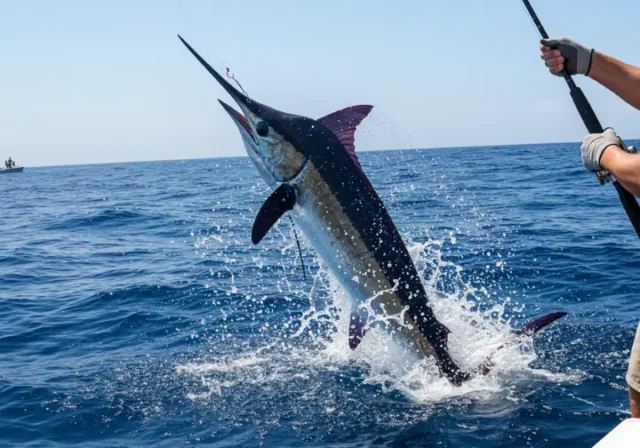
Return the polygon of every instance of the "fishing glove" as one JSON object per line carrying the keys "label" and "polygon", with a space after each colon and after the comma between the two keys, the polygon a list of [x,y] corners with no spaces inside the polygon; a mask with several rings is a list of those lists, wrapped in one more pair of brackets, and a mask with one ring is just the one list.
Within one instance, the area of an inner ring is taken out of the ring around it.
{"label": "fishing glove", "polygon": [[558,49],[565,59],[565,63],[564,65],[569,74],[573,75],[577,74],[588,75],[590,70],[592,61],[593,49],[588,48],[569,38],[565,37],[558,38],[542,39],[541,44],[554,49]]}
{"label": "fishing glove", "polygon": [[611,146],[619,146],[619,139],[613,128],[608,128],[602,133],[594,134],[590,134],[585,138],[581,148],[582,152],[582,158],[585,168],[591,171],[599,171],[603,170],[600,164],[600,160],[605,150]]}

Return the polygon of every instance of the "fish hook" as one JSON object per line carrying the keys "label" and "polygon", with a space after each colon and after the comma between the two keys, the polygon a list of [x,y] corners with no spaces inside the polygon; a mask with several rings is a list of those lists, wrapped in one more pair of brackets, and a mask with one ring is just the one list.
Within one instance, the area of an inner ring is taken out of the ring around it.
{"label": "fish hook", "polygon": [[249,97],[249,94],[247,93],[231,71],[229,67],[226,67],[226,76],[230,79],[234,81],[238,86],[245,96]]}

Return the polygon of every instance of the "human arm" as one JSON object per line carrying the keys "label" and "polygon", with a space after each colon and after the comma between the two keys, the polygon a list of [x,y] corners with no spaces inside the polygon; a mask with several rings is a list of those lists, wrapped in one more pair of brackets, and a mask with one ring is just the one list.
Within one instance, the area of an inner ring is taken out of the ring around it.
{"label": "human arm", "polygon": [[611,146],[603,152],[600,161],[600,165],[606,170],[613,174],[626,190],[640,198],[640,155],[627,153],[618,146]]}
{"label": "human arm", "polygon": [[585,138],[581,149],[583,163],[586,168],[591,171],[597,171],[606,170],[613,174],[626,190],[630,192],[636,196],[640,196],[640,155],[627,153],[621,148],[619,138],[613,129],[609,128],[602,133],[596,134],[590,134]]}
{"label": "human arm", "polygon": [[588,76],[615,93],[622,99],[635,108],[640,110],[640,68],[623,62],[614,58],[598,52],[594,52],[592,58],[592,66]]}
{"label": "human arm", "polygon": [[569,38],[559,38],[555,39],[543,39],[540,44],[541,56],[551,73],[558,75],[565,69],[571,74],[583,74],[593,79],[616,94],[622,99],[635,108],[640,109],[640,68],[626,63],[584,46]]}

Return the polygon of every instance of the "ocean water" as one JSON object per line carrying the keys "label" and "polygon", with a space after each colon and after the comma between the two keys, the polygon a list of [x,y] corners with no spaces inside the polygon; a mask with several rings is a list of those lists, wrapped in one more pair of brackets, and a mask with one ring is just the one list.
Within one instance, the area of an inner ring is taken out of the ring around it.
{"label": "ocean water", "polygon": [[[640,246],[611,186],[601,187],[581,166],[577,143],[361,153],[362,164],[410,248],[439,318],[453,331],[449,344],[452,354],[465,368],[477,365],[493,353],[494,371],[457,388],[439,378],[431,360],[411,359],[382,333],[371,331],[356,352],[349,351],[346,334],[349,299],[331,277],[300,234],[308,277],[305,282],[289,221],[282,220],[257,248],[250,243],[250,230],[255,213],[269,192],[247,158],[238,158],[27,169],[22,175],[0,176],[4,209],[0,226],[0,446],[39,447],[73,446],[92,447],[148,446],[383,447],[590,447],[629,414],[624,374],[640,311],[637,273],[640,266]],[[532,319],[554,310],[571,313],[532,340],[514,338],[512,331]]]}

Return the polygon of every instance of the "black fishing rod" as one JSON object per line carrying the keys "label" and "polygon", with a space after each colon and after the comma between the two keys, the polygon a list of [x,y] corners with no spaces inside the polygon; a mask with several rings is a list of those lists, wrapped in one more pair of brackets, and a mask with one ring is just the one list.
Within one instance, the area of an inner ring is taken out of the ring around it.
{"label": "black fishing rod", "polygon": [[[561,73],[566,82],[570,90],[570,94],[577,109],[589,133],[602,133],[604,130],[588,100],[581,89],[575,83],[571,76],[565,68]],[[613,183],[619,195],[622,204],[639,238],[640,238],[640,207],[635,197],[622,186],[618,181],[614,179]],[[533,8],[529,0],[522,0],[540,34],[544,39],[548,39],[549,37]],[[602,185],[611,179],[609,173],[605,171],[595,173]],[[620,145],[625,151],[629,152],[628,148],[620,138]]]}

